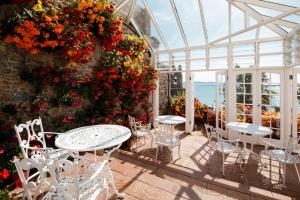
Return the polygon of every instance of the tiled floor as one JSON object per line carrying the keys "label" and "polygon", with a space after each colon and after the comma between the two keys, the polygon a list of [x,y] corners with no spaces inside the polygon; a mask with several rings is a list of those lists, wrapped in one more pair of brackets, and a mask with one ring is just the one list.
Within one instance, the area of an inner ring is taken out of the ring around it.
{"label": "tiled floor", "polygon": [[[286,187],[282,184],[277,162],[272,161],[270,171],[270,163],[268,158],[264,158],[262,162],[267,164],[260,173],[258,169],[258,162],[250,157],[245,160],[245,172],[242,172],[238,164],[233,164],[238,156],[234,154],[229,156],[226,159],[225,177],[221,171],[222,164],[221,162],[222,158],[220,154],[214,152],[210,159],[208,159],[208,153],[207,138],[200,130],[189,135],[182,135],[181,158],[176,160],[173,164],[169,163],[170,159],[170,151],[165,148],[160,152],[158,163],[154,159],[156,149],[147,145],[141,148],[139,153],[120,151],[112,156],[110,166],[114,172],[118,187],[133,198],[142,199],[300,199],[300,184],[294,166],[288,166],[287,173],[287,182]],[[263,147],[257,146],[254,151],[259,152]],[[177,149],[175,149],[174,154],[175,160],[177,157]],[[151,141],[147,141],[149,145]]]}
{"label": "tiled floor", "polygon": [[[183,134],[181,138],[182,145],[181,150],[181,158],[176,160],[173,164],[169,163],[170,159],[170,150],[164,148],[159,155],[159,161],[154,160],[156,148],[153,148],[149,145],[143,146],[138,153],[129,152],[120,150],[112,155],[110,163],[110,167],[113,172],[116,184],[119,190],[125,192],[127,200],[141,199],[142,200],[178,200],[185,199],[200,200],[237,199],[300,199],[300,186],[294,166],[289,166],[287,170],[288,174],[287,179],[287,186],[283,186],[279,180],[278,167],[278,163],[272,161],[270,170],[268,158],[262,160],[269,165],[260,172],[258,172],[258,162],[250,158],[246,158],[245,173],[242,172],[238,164],[234,164],[237,155],[231,155],[226,158],[225,178],[222,174],[221,169],[221,155],[214,152],[210,159],[208,159],[208,145],[206,136],[200,131],[196,131],[189,135]],[[255,151],[259,152],[263,147],[256,147]],[[174,152],[175,160],[177,157],[177,148]],[[116,199],[112,195],[109,199]],[[147,144],[151,144],[148,139]],[[91,154],[86,154],[86,156],[91,156]]]}

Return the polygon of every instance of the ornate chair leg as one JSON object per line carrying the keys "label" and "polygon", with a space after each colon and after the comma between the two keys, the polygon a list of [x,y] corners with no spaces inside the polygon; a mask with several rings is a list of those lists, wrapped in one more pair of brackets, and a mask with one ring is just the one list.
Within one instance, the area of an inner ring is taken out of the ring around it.
{"label": "ornate chair leg", "polygon": [[283,183],[285,186],[286,182],[286,163],[283,163]]}
{"label": "ornate chair leg", "polygon": [[298,169],[296,164],[294,164],[297,174],[299,182],[300,182],[300,178]]}
{"label": "ornate chair leg", "polygon": [[225,176],[225,165],[224,167],[225,163],[225,155],[226,154],[222,153],[222,158],[223,162],[222,165],[223,176]]}
{"label": "ornate chair leg", "polygon": [[181,144],[179,142],[178,149],[178,153],[180,159],[181,157],[180,151],[181,147]]}
{"label": "ornate chair leg", "polygon": [[156,159],[157,161],[158,154],[159,146],[157,146],[156,153]]}

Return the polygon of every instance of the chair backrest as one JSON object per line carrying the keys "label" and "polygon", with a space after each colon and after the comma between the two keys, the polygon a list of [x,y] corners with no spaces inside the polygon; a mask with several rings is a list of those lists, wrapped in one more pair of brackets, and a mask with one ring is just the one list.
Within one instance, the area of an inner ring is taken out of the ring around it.
{"label": "chair backrest", "polygon": [[78,167],[78,163],[76,161],[72,162],[66,159],[62,159],[60,160],[55,160],[49,165],[52,188],[56,190],[57,195],[63,199],[77,199],[76,195],[78,194],[81,199],[91,199],[88,197],[95,195],[95,191],[101,190],[105,187],[105,183],[104,179],[106,179],[108,171],[107,165],[107,160],[105,160],[101,163],[97,163],[97,166],[87,165],[86,161],[82,166],[83,170],[79,170],[79,175],[77,179],[76,174],[76,168]]}
{"label": "chair backrest", "polygon": [[75,199],[75,195],[78,189],[77,185],[76,184],[76,165],[72,162],[66,159],[62,159],[60,160],[56,160],[49,166],[50,170],[50,174],[52,186],[63,199]]}
{"label": "chair backrest", "polygon": [[137,127],[141,125],[141,123],[136,121],[135,118],[129,115],[128,114],[128,118],[130,123],[131,130],[133,134],[136,134],[136,132],[138,128]]}
{"label": "chair backrest", "polygon": [[211,142],[212,139],[215,138],[218,140],[220,137],[220,135],[213,126],[207,124],[203,124],[205,125],[205,127],[207,134],[209,142]]}
{"label": "chair backrest", "polygon": [[[36,160],[30,158],[26,158],[20,161],[17,157],[13,161],[16,167],[18,175],[22,184],[23,189],[26,196],[29,200],[35,199],[36,196],[46,191],[50,186],[49,181],[48,183],[44,176],[45,172],[45,170],[46,162],[40,162]],[[30,171],[34,173],[32,174],[28,174]]]}
{"label": "chair backrest", "polygon": [[300,140],[300,138],[298,137],[289,136],[287,146],[286,144],[286,149],[288,153],[291,153],[295,150],[299,150],[300,146],[299,144]]}
{"label": "chair backrest", "polygon": [[40,117],[37,119],[32,120],[34,121],[28,121],[24,124],[15,125],[15,130],[19,143],[24,158],[29,158],[31,153],[29,149],[30,147],[34,147],[39,146],[43,148],[46,148],[46,144],[45,140],[43,127],[41,118]]}

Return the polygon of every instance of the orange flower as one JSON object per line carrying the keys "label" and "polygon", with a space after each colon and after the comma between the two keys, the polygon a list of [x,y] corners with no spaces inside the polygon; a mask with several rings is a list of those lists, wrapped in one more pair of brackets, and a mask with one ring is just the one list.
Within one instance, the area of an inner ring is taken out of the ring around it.
{"label": "orange flower", "polygon": [[60,24],[59,24],[55,26],[54,32],[57,34],[59,34],[63,32],[64,30],[64,25]]}
{"label": "orange flower", "polygon": [[93,14],[93,10],[91,9],[89,9],[88,12],[89,15],[92,15]]}
{"label": "orange flower", "polygon": [[102,17],[97,17],[97,21],[101,23],[103,23],[105,21],[105,17],[101,16]]}
{"label": "orange flower", "polygon": [[99,27],[98,33],[101,35],[103,33],[104,29],[103,25],[101,24],[99,24],[98,29]]}
{"label": "orange flower", "polygon": [[46,33],[42,36],[46,39],[48,39],[50,36],[50,34],[48,33]]}
{"label": "orange flower", "polygon": [[40,27],[45,28],[46,26],[46,24],[44,23],[40,23]]}
{"label": "orange flower", "polygon": [[[7,36],[4,40],[4,42],[8,43],[12,43],[15,42],[15,37],[13,36]],[[17,35],[16,37],[18,37]]]}

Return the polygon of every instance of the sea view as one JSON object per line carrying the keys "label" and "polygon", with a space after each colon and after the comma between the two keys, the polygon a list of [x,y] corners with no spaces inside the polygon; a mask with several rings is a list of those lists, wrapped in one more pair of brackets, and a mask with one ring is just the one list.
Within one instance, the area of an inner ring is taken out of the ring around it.
{"label": "sea view", "polygon": [[215,103],[216,89],[216,83],[214,82],[196,82],[194,83],[195,97],[199,99],[201,103],[207,104],[208,106],[213,107]]}

